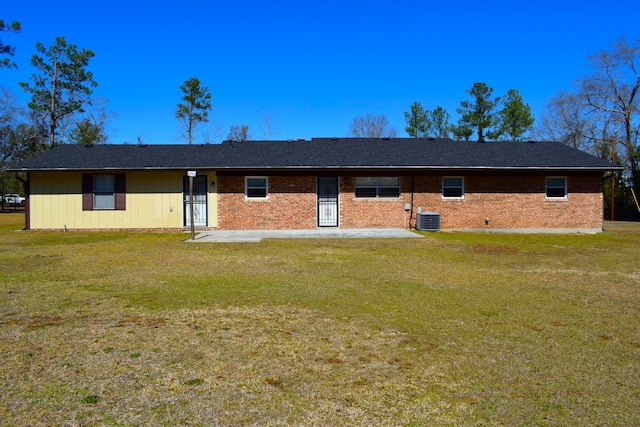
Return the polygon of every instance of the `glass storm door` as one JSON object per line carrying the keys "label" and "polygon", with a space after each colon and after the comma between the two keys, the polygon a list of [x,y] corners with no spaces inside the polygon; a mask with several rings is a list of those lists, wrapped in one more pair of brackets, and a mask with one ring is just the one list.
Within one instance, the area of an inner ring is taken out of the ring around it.
{"label": "glass storm door", "polygon": [[329,176],[327,177],[317,177],[317,209],[318,227],[338,227],[338,176]]}
{"label": "glass storm door", "polygon": [[[207,227],[207,175],[198,175],[193,178],[193,191],[194,213],[194,227]],[[185,175],[183,178],[183,227],[191,227],[190,205],[189,192],[189,177]]]}

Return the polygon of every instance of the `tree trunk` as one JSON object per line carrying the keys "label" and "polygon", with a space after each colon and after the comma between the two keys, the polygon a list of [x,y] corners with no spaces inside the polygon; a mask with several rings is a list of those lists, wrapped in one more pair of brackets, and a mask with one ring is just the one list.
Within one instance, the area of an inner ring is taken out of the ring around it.
{"label": "tree trunk", "polygon": [[50,121],[49,128],[50,136],[49,134],[50,147],[53,148],[55,143],[55,131],[56,127],[55,110],[55,100],[57,88],[57,62],[54,62],[53,67],[52,85],[51,94],[50,108],[49,115]]}

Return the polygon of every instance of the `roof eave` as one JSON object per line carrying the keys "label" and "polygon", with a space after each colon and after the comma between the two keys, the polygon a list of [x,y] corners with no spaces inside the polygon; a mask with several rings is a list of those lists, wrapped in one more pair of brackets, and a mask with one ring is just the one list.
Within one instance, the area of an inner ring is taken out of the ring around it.
{"label": "roof eave", "polygon": [[625,168],[620,166],[596,167],[545,166],[525,167],[499,166],[454,166],[432,165],[399,166],[365,165],[301,166],[217,166],[181,166],[159,167],[106,167],[84,168],[7,168],[8,172],[65,172],[100,171],[155,171],[188,170],[194,169],[198,170],[241,171],[257,170],[274,171],[307,171],[316,170],[331,171],[347,170],[351,171],[364,170],[383,170],[387,171],[396,170],[419,171],[446,171],[450,170],[461,171],[543,171],[561,171],[594,172],[621,171]]}

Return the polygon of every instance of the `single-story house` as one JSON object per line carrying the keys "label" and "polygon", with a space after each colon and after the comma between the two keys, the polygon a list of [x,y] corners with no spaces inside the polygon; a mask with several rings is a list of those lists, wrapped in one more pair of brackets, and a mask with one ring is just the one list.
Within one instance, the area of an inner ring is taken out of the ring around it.
{"label": "single-story house", "polygon": [[466,142],[447,139],[381,138],[315,138],[311,140],[225,142],[221,144],[183,145],[60,145],[10,169],[15,172],[26,172],[26,227],[33,230],[182,229],[191,225],[188,170],[197,172],[193,182],[194,226],[200,229],[312,229],[318,227],[356,228],[399,228],[415,226],[419,211],[437,213],[441,229],[532,230],[602,231],[603,221],[603,178],[606,173],[621,169],[608,162],[557,142]]}

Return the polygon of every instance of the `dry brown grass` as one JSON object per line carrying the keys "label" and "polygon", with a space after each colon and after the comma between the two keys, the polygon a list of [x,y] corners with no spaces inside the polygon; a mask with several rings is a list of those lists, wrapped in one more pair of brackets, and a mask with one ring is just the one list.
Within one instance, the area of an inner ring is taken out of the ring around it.
{"label": "dry brown grass", "polygon": [[[326,317],[314,312],[283,307],[183,310],[145,314],[123,311],[116,317],[95,315],[88,317],[13,316],[11,324],[3,325],[3,361],[12,368],[3,375],[2,417],[10,425],[87,425],[92,424],[147,425],[349,425],[408,424],[422,420],[446,423],[456,419],[456,412],[469,413],[472,399],[465,398],[461,387],[444,381],[445,375],[406,342],[406,334],[391,330],[372,330],[352,320]],[[438,396],[448,396],[453,392],[462,396],[457,403]],[[97,404],[81,403],[88,396],[99,396]]]}
{"label": "dry brown grass", "polygon": [[429,234],[426,239],[388,240],[273,240],[255,244],[184,245],[184,235],[143,233],[36,233],[11,231],[20,228],[21,217],[0,214],[0,426],[179,425],[512,425],[570,426],[577,425],[631,426],[640,424],[640,228],[631,224],[598,236],[539,236],[456,234]]}

